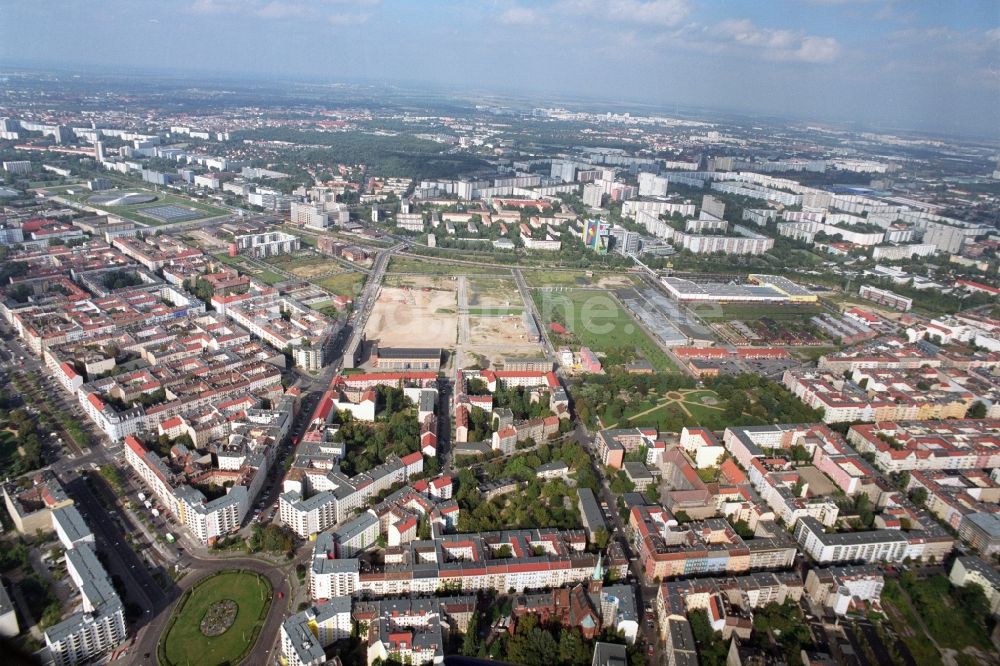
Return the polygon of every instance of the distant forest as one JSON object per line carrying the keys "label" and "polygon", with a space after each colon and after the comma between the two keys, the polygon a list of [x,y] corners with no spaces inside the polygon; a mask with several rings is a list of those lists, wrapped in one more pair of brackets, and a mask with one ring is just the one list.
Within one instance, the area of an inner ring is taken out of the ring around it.
{"label": "distant forest", "polygon": [[327,132],[286,128],[262,128],[245,133],[245,138],[293,142],[304,147],[296,149],[296,158],[302,163],[325,163],[334,162],[352,165],[367,164],[369,175],[392,177],[409,177],[416,180],[427,179],[446,179],[489,166],[484,160],[465,154],[448,154],[446,145],[401,134],[393,136],[376,135],[353,132]]}

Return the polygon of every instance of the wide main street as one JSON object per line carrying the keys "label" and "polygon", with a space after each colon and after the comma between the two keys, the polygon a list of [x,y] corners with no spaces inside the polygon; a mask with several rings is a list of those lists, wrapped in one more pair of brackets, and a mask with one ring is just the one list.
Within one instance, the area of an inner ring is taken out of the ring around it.
{"label": "wide main street", "polygon": [[[293,558],[287,559],[210,550],[195,541],[170,517],[162,516],[154,527],[144,523],[126,497],[118,497],[95,470],[110,463],[123,468],[123,491],[134,495],[145,487],[122,463],[122,444],[109,442],[89,421],[75,402],[47,375],[46,370],[9,331],[2,348],[22,369],[41,377],[65,410],[73,411],[92,433],[94,444],[84,451],[75,450],[53,460],[47,467],[57,474],[95,532],[99,550],[105,558],[111,575],[122,585],[126,601],[133,610],[131,644],[121,656],[127,663],[156,664],[157,648],[180,596],[207,576],[219,571],[243,569],[264,575],[273,586],[274,596],[259,637],[244,664],[277,664],[280,624],[303,596],[295,572],[296,565],[307,561],[312,549],[308,542],[301,544]],[[314,375],[292,369],[296,385],[301,391],[301,406],[288,442],[283,443],[256,506],[262,522],[274,519],[285,463],[308,426],[315,405],[338,371],[353,364],[355,355],[362,353],[363,333],[392,255],[408,245],[404,241],[379,251],[346,319],[330,344],[331,363]],[[599,493],[614,534],[624,534],[624,525],[600,465],[594,460],[594,469],[602,484]],[[446,416],[440,420],[442,468],[451,470],[450,421]],[[514,269],[514,275],[522,300],[531,316],[539,317],[521,271]],[[445,381],[439,396],[442,415],[449,415],[452,396],[451,382]],[[592,437],[581,424],[573,435],[593,456]],[[149,530],[175,530],[177,542],[167,546]],[[655,586],[640,589],[639,604],[654,598]],[[555,358],[551,342],[543,329],[542,338],[547,358]],[[643,580],[634,558],[630,566],[631,580]],[[249,523],[239,533],[248,536]]]}
{"label": "wide main street", "polygon": [[[109,463],[121,465],[122,444],[112,444],[93,428],[95,444],[87,451],[60,457],[47,467],[60,477],[91,525],[95,525],[99,551],[106,553],[111,575],[122,581],[127,601],[139,609],[132,627],[132,644],[122,656],[126,663],[156,664],[157,648],[180,596],[207,576],[219,571],[242,569],[264,575],[273,587],[273,598],[256,643],[243,664],[277,664],[280,648],[280,625],[303,596],[295,575],[296,565],[308,559],[312,549],[308,542],[301,544],[292,559],[241,555],[205,548],[187,536],[182,525],[177,527],[179,541],[173,546],[163,547],[173,557],[142,557],[132,548],[126,535],[149,532],[122,503],[96,473],[89,482],[79,475],[80,470],[92,470]],[[296,372],[296,384],[301,390],[301,407],[289,440],[298,441],[309,425],[309,420],[318,399],[342,366],[342,353],[353,344],[361,345],[364,325],[375,302],[381,281],[392,254],[405,246],[401,243],[379,252],[344,326],[335,334],[330,351],[333,362],[314,375]],[[269,475],[269,480],[257,503],[263,519],[273,519],[286,458],[294,454],[292,442],[284,442]],[[24,368],[45,378],[45,369],[23,348],[17,339],[9,336],[11,357],[24,357]],[[67,398],[64,406],[79,413],[83,423],[90,423],[76,404]],[[155,564],[160,571],[159,583],[150,571]],[[178,570],[183,574],[175,582],[171,569]],[[126,477],[126,488],[135,490],[136,486]],[[53,390],[62,397],[62,388],[52,384]],[[247,536],[248,525],[240,533]]]}

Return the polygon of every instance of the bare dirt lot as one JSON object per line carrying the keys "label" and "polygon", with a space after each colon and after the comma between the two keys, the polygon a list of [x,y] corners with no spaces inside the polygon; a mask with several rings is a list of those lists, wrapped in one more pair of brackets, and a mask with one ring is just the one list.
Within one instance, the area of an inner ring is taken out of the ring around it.
{"label": "bare dirt lot", "polygon": [[610,276],[601,276],[594,285],[601,288],[610,289],[635,286],[635,277],[628,275],[614,275]]}
{"label": "bare dirt lot", "polygon": [[522,316],[518,315],[491,317],[470,316],[470,347],[474,348],[478,346],[510,346],[512,352],[517,352],[516,347],[523,347],[527,350],[533,350],[538,351],[539,345],[528,340]]}
{"label": "bare dirt lot", "polygon": [[344,272],[342,268],[335,262],[329,261],[324,262],[312,263],[292,267],[288,270],[295,275],[304,279],[309,279],[323,275]]}
{"label": "bare dirt lot", "polygon": [[469,306],[473,308],[496,308],[523,307],[523,302],[513,280],[470,278],[469,283]]}
{"label": "bare dirt lot", "polygon": [[[454,289],[438,289],[383,286],[376,301],[365,330],[368,340],[378,340],[381,346],[454,348],[457,336],[457,298]],[[449,281],[449,286],[455,284]]]}
{"label": "bare dirt lot", "polygon": [[814,496],[830,496],[837,488],[830,479],[818,469],[812,466],[798,467],[798,472],[808,485],[810,494]]}
{"label": "bare dirt lot", "polygon": [[518,358],[538,358],[544,355],[542,347],[539,343],[530,342],[527,338],[522,315],[514,314],[503,316],[469,316],[469,343],[464,345],[462,359],[467,364],[477,359],[486,359],[493,368],[506,360]]}
{"label": "bare dirt lot", "polygon": [[229,243],[217,238],[205,231],[200,229],[188,232],[184,235],[192,242],[200,247],[204,250],[210,252],[224,251],[228,249]]}

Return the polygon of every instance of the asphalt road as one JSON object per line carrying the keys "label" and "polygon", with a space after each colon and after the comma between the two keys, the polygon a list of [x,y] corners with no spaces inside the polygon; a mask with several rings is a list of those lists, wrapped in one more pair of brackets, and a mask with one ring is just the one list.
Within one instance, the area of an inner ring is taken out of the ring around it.
{"label": "asphalt road", "polygon": [[[344,348],[345,352],[361,351],[360,347],[365,325],[368,317],[374,305],[376,295],[381,286],[383,276],[392,255],[406,245],[401,243],[385,250],[380,251],[374,261],[369,275],[361,291],[354,301],[354,309],[348,319],[352,329],[352,336]],[[349,366],[353,367],[353,360]]]}
{"label": "asphalt road", "polygon": [[[182,559],[190,572],[178,583],[166,591],[157,583],[144,560],[129,544],[126,534],[139,531],[122,509],[110,513],[98,496],[104,494],[104,501],[113,504],[119,500],[100,480],[90,484],[79,475],[80,471],[117,460],[121,445],[110,445],[79,411],[79,407],[16,338],[0,343],[0,361],[10,364],[9,370],[22,369],[41,378],[43,390],[47,390],[60,408],[79,414],[81,422],[87,425],[94,437],[94,444],[86,450],[60,456],[46,468],[57,474],[94,533],[98,552],[108,568],[109,575],[119,579],[125,589],[125,602],[135,604],[140,614],[129,627],[136,641],[118,663],[155,664],[156,646],[175,604],[181,593],[212,572],[240,568],[257,572],[267,577],[274,589],[274,598],[256,645],[244,664],[273,664],[280,650],[278,640],[281,623],[287,615],[292,596],[289,581],[294,574],[294,561],[283,568],[255,558],[204,557],[187,552]],[[317,385],[325,387],[337,367],[331,366],[310,382],[310,389]]]}
{"label": "asphalt road", "polygon": [[82,478],[70,472],[62,476],[68,494],[73,498],[88,525],[94,531],[98,552],[106,562],[112,575],[120,578],[125,588],[128,600],[137,605],[144,615],[150,615],[167,604],[168,596],[152,577],[145,564],[129,545],[124,531],[118,521],[109,516],[107,511],[95,495],[95,490]]}
{"label": "asphalt road", "polygon": [[629,560],[629,580],[636,593],[637,612],[640,616],[640,636],[646,644],[653,646],[653,654],[645,654],[649,663],[661,663],[661,647],[655,622],[649,623],[646,617],[646,607],[654,604],[658,591],[658,586],[651,581],[646,580],[639,560],[625,537],[627,533],[625,518],[619,513],[616,496],[611,492],[608,480],[604,472],[604,467],[599,460],[593,438],[584,425],[578,423],[575,430],[576,439],[589,454],[594,471],[601,483],[596,497],[602,504],[606,504],[607,508],[601,507],[608,523],[608,531],[612,538],[617,538]]}
{"label": "asphalt road", "polygon": [[[210,574],[218,571],[244,569],[261,574],[272,583],[274,597],[257,642],[244,664],[274,664],[278,657],[280,626],[294,603],[293,585],[295,563],[302,560],[304,554],[280,565],[247,556],[217,556],[199,548],[187,548],[180,560],[189,572],[166,591],[157,584],[142,558],[129,545],[124,532],[130,529],[126,512],[119,510],[120,519],[101,519],[109,514],[94,493],[108,492],[103,486],[91,487],[75,475],[74,469],[115,461],[120,458],[121,446],[109,446],[103,437],[90,450],[57,460],[51,467],[64,481],[94,530],[100,552],[106,557],[110,572],[124,582],[128,599],[143,611],[134,630],[134,642],[122,663],[155,664],[157,645],[180,595]],[[595,471],[602,484],[598,494],[601,501],[606,502],[610,532],[621,540],[630,560],[630,579],[639,582],[637,600],[641,614],[657,592],[656,585],[644,585],[639,563],[624,540],[625,526],[593,448],[592,436],[579,424],[574,435],[590,454]],[[380,252],[348,318],[355,335],[360,335],[372,307],[390,256],[406,246],[401,243]],[[339,362],[326,367],[318,376],[300,376],[303,399],[301,415],[292,429],[299,437],[306,428],[316,400],[340,367]],[[271,490],[260,497],[269,508],[279,493],[284,457],[293,454],[293,447],[285,445],[272,473]],[[9,344],[10,355],[25,357],[23,367],[41,377],[49,377],[44,368],[15,340]],[[441,420],[440,454],[446,463],[450,447],[450,422],[444,415]],[[535,308],[523,276],[515,269],[514,274],[526,306],[533,313]],[[450,413],[451,387],[446,381],[440,396],[443,415]],[[640,627],[643,637],[656,646],[655,630],[642,618]],[[61,387],[52,386],[66,408],[81,412]],[[554,358],[551,342],[541,330],[547,356]],[[346,343],[346,329],[336,343],[338,347]],[[81,421],[89,425],[89,421],[81,416]],[[106,495],[105,500],[116,501]]]}
{"label": "asphalt road", "polygon": [[251,557],[222,557],[206,558],[188,555],[189,565],[193,571],[180,581],[170,603],[160,609],[148,623],[139,629],[133,646],[129,653],[130,663],[146,665],[156,664],[156,653],[157,645],[174,609],[174,601],[186,590],[192,587],[209,575],[218,571],[247,570],[263,575],[270,581],[273,589],[272,602],[255,646],[243,662],[247,664],[261,665],[274,663],[280,651],[279,638],[281,624],[290,610],[288,606],[292,598],[289,576],[294,576],[293,572]]}

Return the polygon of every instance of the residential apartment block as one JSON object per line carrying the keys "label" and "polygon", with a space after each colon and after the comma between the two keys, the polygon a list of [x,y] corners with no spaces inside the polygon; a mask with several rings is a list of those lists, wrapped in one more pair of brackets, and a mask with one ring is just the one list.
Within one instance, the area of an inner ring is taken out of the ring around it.
{"label": "residential apartment block", "polygon": [[992,469],[1000,465],[1000,421],[992,419],[977,420],[913,421],[884,422],[851,426],[846,439],[861,452],[874,454],[876,466],[885,473],[920,470],[945,470]]}

